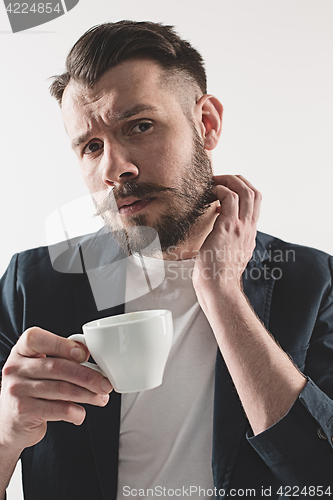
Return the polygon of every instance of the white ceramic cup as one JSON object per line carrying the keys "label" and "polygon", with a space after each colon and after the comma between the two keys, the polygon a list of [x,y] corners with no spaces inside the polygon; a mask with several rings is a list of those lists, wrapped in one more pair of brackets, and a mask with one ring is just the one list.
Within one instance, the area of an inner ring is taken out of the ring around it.
{"label": "white ceramic cup", "polygon": [[83,343],[88,349],[98,366],[88,362],[81,363],[100,372],[109,379],[116,392],[125,393],[142,391],[158,387],[162,382],[165,367],[172,343],[173,333],[172,316],[170,310],[146,310],[148,311],[133,312],[100,319],[87,323],[82,327],[84,334],[74,334],[68,338]]}

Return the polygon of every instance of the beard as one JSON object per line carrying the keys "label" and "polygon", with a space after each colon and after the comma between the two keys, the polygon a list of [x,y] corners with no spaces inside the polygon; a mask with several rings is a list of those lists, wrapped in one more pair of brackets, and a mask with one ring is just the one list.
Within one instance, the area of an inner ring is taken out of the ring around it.
{"label": "beard", "polygon": [[[161,251],[165,253],[171,249],[176,248],[188,241],[195,227],[211,205],[217,199],[211,191],[214,184],[212,165],[195,127],[192,122],[193,138],[193,151],[191,159],[184,167],[179,187],[167,187],[152,183],[132,181],[126,182],[119,187],[115,187],[99,205],[94,201],[97,210],[95,215],[103,218],[106,228],[114,234],[119,244],[124,251],[131,253],[140,253],[144,251],[145,256],[154,256]],[[147,215],[141,214],[126,217],[127,227],[123,227],[116,223],[114,216],[117,212],[116,202],[126,197],[133,196],[145,201],[153,198],[158,194],[160,199],[165,200],[167,207],[152,224],[148,223]]]}

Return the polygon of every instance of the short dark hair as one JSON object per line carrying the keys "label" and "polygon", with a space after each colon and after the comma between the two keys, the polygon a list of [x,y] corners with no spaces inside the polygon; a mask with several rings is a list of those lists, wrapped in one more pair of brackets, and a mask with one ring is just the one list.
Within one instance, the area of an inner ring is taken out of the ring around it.
{"label": "short dark hair", "polygon": [[66,65],[66,72],[53,78],[53,82],[50,87],[50,93],[61,104],[63,92],[71,79],[92,87],[105,72],[120,63],[132,58],[149,58],[160,64],[164,69],[182,73],[200,88],[203,94],[207,93],[206,75],[203,60],[198,51],[191,46],[189,42],[181,39],[175,31],[174,27],[152,22],[139,22],[125,20],[114,23],[105,23],[91,28],[76,42],[67,56]]}

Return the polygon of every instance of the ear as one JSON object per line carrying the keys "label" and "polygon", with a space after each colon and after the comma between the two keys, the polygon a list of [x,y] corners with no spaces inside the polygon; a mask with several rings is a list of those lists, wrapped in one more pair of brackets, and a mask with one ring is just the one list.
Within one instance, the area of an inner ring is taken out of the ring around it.
{"label": "ear", "polygon": [[222,130],[222,121],[223,107],[219,100],[213,96],[205,94],[196,103],[195,115],[200,121],[201,136],[202,136],[205,150],[213,150],[217,146]]}

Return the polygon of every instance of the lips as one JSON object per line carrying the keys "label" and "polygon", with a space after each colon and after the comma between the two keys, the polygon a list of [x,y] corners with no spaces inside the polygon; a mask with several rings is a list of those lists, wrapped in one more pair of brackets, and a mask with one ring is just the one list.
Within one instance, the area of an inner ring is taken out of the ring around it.
{"label": "lips", "polygon": [[126,197],[128,198],[121,199],[117,201],[117,205],[119,212],[122,207],[129,206],[136,202],[140,200],[139,198],[133,197]]}
{"label": "lips", "polygon": [[124,216],[133,215],[138,212],[140,211],[148,205],[153,201],[153,197],[147,200],[143,200],[138,198],[133,197],[129,197],[124,199],[118,200],[117,204],[119,212],[120,215]]}

